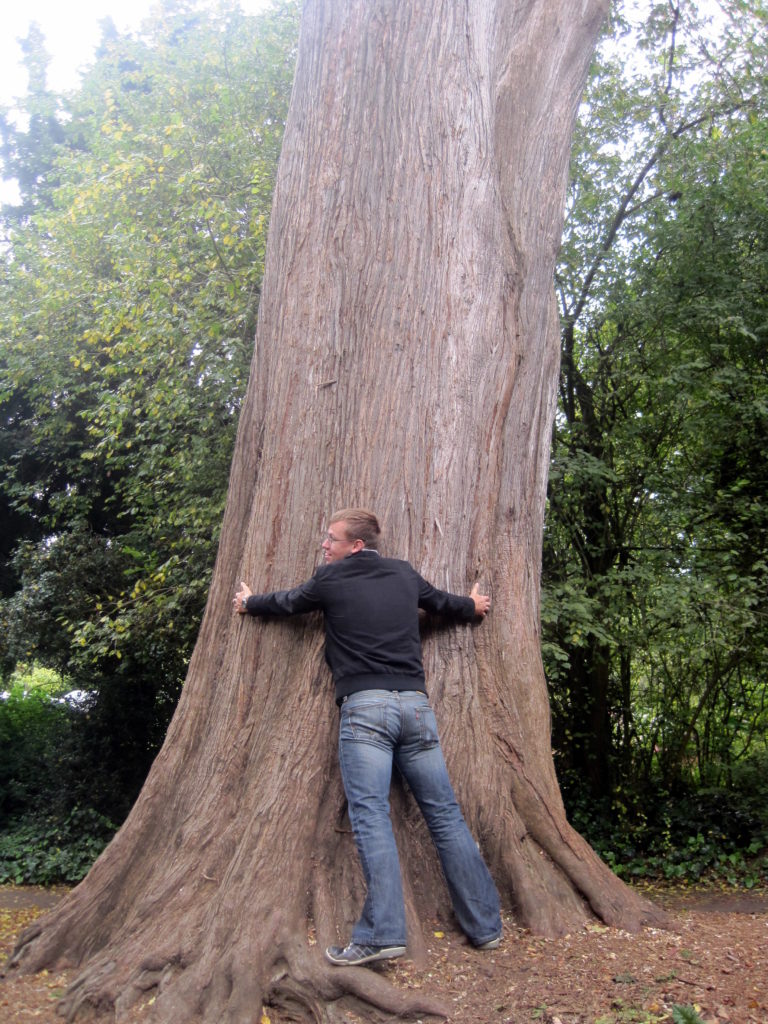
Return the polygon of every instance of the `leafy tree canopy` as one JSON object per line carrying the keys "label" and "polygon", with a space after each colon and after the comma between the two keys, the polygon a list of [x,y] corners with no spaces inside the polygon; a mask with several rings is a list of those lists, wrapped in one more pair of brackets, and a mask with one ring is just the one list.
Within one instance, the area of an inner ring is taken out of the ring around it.
{"label": "leafy tree canopy", "polygon": [[[765,493],[768,380],[765,356],[768,137],[765,128],[766,11],[762,5],[722,4],[718,32],[698,18],[695,4],[654,5],[651,18],[634,27],[619,18],[611,44],[598,55],[574,152],[570,215],[557,283],[563,318],[561,402],[554,447],[545,556],[544,621],[562,772],[591,780],[592,795],[609,795],[659,779],[667,786],[686,780],[727,782],[733,762],[748,755],[765,733],[766,547],[768,522],[759,496]],[[616,29],[627,34],[630,46],[616,50]]]}
{"label": "leafy tree canopy", "polygon": [[246,17],[235,4],[165,3],[134,37],[106,27],[97,59],[76,92],[62,99],[46,92],[43,42],[33,28],[28,38],[29,94],[19,127],[6,115],[1,124],[5,173],[18,179],[22,203],[3,210],[5,238],[0,305],[0,414],[2,418],[0,509],[3,537],[2,654],[7,670],[20,660],[39,660],[70,676],[74,684],[99,691],[105,727],[115,735],[115,716],[144,717],[131,755],[145,771],[175,701],[203,606],[217,541],[237,416],[251,357],[273,184],[291,85],[298,23],[297,4],[281,2],[259,17]]}

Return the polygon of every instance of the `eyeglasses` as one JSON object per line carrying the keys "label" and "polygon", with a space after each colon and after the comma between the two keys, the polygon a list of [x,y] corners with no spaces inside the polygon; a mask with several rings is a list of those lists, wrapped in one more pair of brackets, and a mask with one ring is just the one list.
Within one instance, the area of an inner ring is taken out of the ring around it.
{"label": "eyeglasses", "polygon": [[340,537],[336,537],[330,533],[326,533],[324,540],[331,544],[336,543],[344,542],[348,542],[346,538]]}

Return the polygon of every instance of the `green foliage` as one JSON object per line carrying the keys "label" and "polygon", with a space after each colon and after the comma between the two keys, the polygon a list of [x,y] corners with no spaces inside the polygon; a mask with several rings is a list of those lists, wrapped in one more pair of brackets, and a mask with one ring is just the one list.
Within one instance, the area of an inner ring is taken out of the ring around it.
{"label": "green foliage", "polygon": [[673,1024],[704,1024],[703,1020],[693,1006],[689,1005],[674,1005],[672,1015]]}
{"label": "green foliage", "polygon": [[88,699],[73,700],[69,694],[67,681],[51,670],[35,665],[17,669],[0,701],[0,883],[32,884],[75,883],[82,879],[117,827],[89,804],[76,804],[78,791],[87,800],[98,799],[98,787],[85,778],[77,779],[82,762],[77,755],[79,729],[87,713]]}
{"label": "green foliage", "polygon": [[8,689],[0,700],[0,828],[9,817],[21,814],[31,807],[45,807],[48,811],[57,806],[60,775],[73,709],[62,699],[65,683],[57,674],[38,666],[13,675]]}
{"label": "green foliage", "polygon": [[116,825],[92,810],[75,808],[62,822],[52,818],[16,823],[0,835],[0,883],[48,885],[61,883],[76,884],[85,876],[114,833]]}
{"label": "green foliage", "polygon": [[[6,676],[19,661],[49,665],[93,698],[85,713],[12,699],[4,712],[25,716],[27,772],[11,757],[15,811],[49,786],[45,774],[58,772],[67,812],[75,802],[119,821],[137,793],[175,706],[205,601],[226,497],[231,450],[252,351],[271,197],[292,79],[298,23],[298,4],[281,2],[259,17],[244,16],[234,2],[210,8],[183,1],[163,4],[134,37],[106,28],[98,58],[77,91],[63,99],[46,90],[44,41],[32,31],[27,46],[30,85],[19,126],[6,113],[0,121],[4,170],[18,179],[22,204],[4,209],[0,319],[0,664]],[[40,770],[31,768],[37,732],[51,737],[59,762],[40,741]]]}
{"label": "green foliage", "polygon": [[[54,623],[70,633],[70,659],[120,659],[133,642],[145,647],[149,637],[188,652],[205,596],[223,510],[234,431],[251,355],[272,188],[291,80],[296,9],[288,4],[259,19],[243,17],[235,7],[196,13],[168,5],[137,39],[115,36],[104,40],[101,56],[70,103],[65,142],[56,149],[57,186],[48,205],[37,208],[20,229],[11,229],[0,325],[0,403],[13,440],[4,463],[3,492],[19,522],[16,533],[43,547],[37,562],[45,564],[51,544],[64,545],[71,560],[79,543],[87,563],[101,545],[107,584]],[[25,557],[22,589],[34,587],[33,558]],[[11,643],[7,661],[29,656]],[[19,602],[6,609],[12,620]],[[10,636],[26,631],[23,621]]]}
{"label": "green foliage", "polygon": [[545,660],[553,698],[555,756],[566,791],[572,777],[586,782],[593,802],[612,801],[631,819],[659,786],[674,799],[699,786],[730,789],[740,764],[763,749],[766,732],[765,651],[768,640],[768,517],[763,497],[768,486],[768,366],[765,361],[768,283],[768,156],[765,18],[763,9],[732,9],[727,32],[697,25],[693,4],[663,8],[633,29],[627,19],[616,23],[629,41],[623,52],[614,41],[597,55],[575,147],[569,219],[557,283],[563,317],[563,357],[545,539],[542,609]]}
{"label": "green foliage", "polygon": [[749,889],[768,882],[768,754],[764,751],[745,762],[729,787],[711,788],[689,787],[672,793],[657,785],[640,793],[632,789],[615,793],[601,801],[595,801],[586,787],[573,780],[563,789],[570,820],[620,877],[674,880],[691,884],[702,880],[723,882]]}

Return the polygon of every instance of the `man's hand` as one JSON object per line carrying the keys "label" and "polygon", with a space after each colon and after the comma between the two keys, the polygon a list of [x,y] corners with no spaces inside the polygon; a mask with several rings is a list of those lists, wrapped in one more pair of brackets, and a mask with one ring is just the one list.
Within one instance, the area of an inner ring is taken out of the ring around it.
{"label": "man's hand", "polygon": [[479,593],[479,584],[476,582],[471,589],[470,594],[475,606],[475,615],[483,619],[489,610],[491,602],[490,597]]}
{"label": "man's hand", "polygon": [[240,588],[233,599],[233,610],[239,614],[245,614],[246,612],[245,602],[252,592],[245,582],[241,581]]}

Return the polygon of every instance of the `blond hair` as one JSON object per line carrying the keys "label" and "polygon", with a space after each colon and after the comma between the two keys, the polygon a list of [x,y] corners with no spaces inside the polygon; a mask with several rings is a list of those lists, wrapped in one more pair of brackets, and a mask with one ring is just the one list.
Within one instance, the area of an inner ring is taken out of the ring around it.
{"label": "blond hair", "polygon": [[348,541],[362,539],[366,548],[377,549],[381,532],[380,526],[377,517],[370,511],[360,508],[349,508],[334,512],[330,518],[330,523],[344,523]]}

